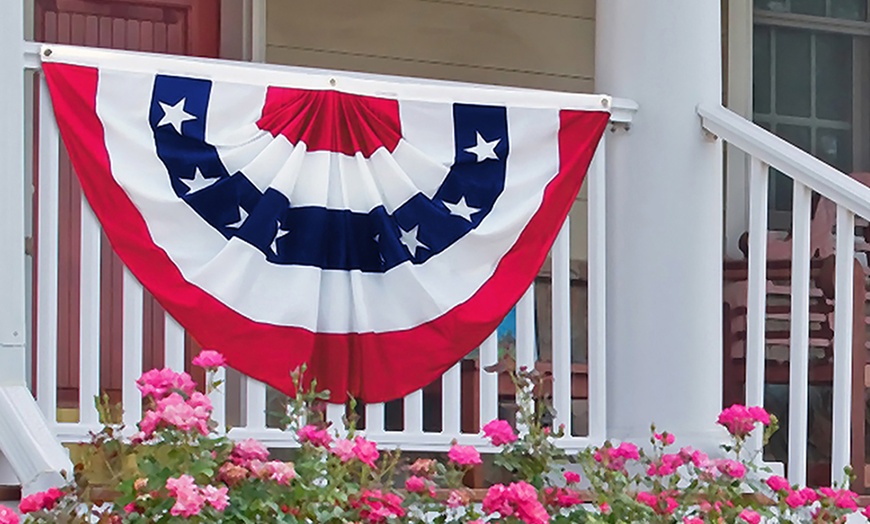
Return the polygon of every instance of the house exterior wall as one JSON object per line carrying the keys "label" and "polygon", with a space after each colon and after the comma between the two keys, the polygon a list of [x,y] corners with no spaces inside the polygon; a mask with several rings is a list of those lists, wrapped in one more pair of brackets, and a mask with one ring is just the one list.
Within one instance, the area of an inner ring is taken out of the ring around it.
{"label": "house exterior wall", "polygon": [[[289,2],[285,0],[266,0],[266,61],[270,63],[458,81],[577,92],[594,92],[595,0],[462,0],[372,0],[365,2],[354,0],[321,0],[317,2]],[[572,211],[572,259],[586,260],[586,198],[584,189]]]}

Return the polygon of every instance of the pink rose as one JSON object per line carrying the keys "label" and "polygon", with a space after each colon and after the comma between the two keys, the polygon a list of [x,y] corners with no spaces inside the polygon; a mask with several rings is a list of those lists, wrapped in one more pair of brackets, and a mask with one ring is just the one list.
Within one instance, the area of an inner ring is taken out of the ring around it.
{"label": "pink rose", "polygon": [[188,518],[199,514],[206,502],[206,500],[194,480],[190,475],[182,475],[181,477],[175,478],[169,478],[166,482],[166,487],[172,497],[177,500],[170,510],[170,514],[174,516],[182,516]]}
{"label": "pink rose", "polygon": [[746,470],[745,466],[741,463],[730,459],[723,459],[716,462],[717,469],[722,473],[737,479],[743,478],[745,476]]}
{"label": "pink rose", "polygon": [[477,450],[472,446],[462,446],[455,443],[448,452],[448,457],[450,461],[458,465],[465,466],[469,466],[482,464],[481,456]]}
{"label": "pink rose", "polygon": [[780,476],[773,475],[765,481],[768,486],[771,489],[776,492],[781,491],[786,491],[791,489],[791,485],[789,484],[788,480]]}
{"label": "pink rose", "polygon": [[563,475],[567,484],[575,484],[581,482],[581,477],[578,473],[571,471],[564,471]]}
{"label": "pink rose", "polygon": [[20,520],[17,514],[13,512],[10,508],[0,505],[0,524],[19,524]]}
{"label": "pink rose", "polygon": [[153,369],[146,372],[136,381],[137,385],[143,397],[150,396],[156,400],[160,400],[170,393],[177,390],[187,395],[191,395],[195,390],[196,386],[189,374],[183,372],[179,374],[168,368],[162,369]]}
{"label": "pink rose", "polygon": [[26,514],[37,511],[50,510],[54,508],[58,500],[63,496],[63,492],[57,488],[50,488],[49,490],[33,494],[22,499],[19,505],[20,512]]}
{"label": "pink rose", "polygon": [[739,519],[740,518],[749,524],[758,524],[761,520],[761,515],[753,510],[747,508],[742,511],[739,515]]}
{"label": "pink rose", "polygon": [[225,485],[219,488],[209,485],[201,489],[201,494],[205,501],[218,511],[223,512],[229,504],[228,489]]}
{"label": "pink rose", "polygon": [[666,445],[672,445],[675,441],[675,437],[673,434],[666,432],[662,433],[654,433],[654,438],[659,441]]}
{"label": "pink rose", "polygon": [[353,452],[361,462],[371,467],[375,468],[375,462],[379,457],[379,453],[377,449],[377,445],[373,442],[367,440],[357,435],[354,440]]}
{"label": "pink rose", "polygon": [[231,453],[230,458],[233,464],[240,465],[246,467],[254,460],[263,462],[268,460],[269,452],[262,443],[254,439],[247,439],[235,443],[234,447]]}
{"label": "pink rose", "polygon": [[417,476],[411,476],[406,480],[405,487],[406,490],[411,493],[423,493],[427,487],[427,483],[425,479]]}
{"label": "pink rose", "polygon": [[335,442],[331,450],[333,454],[339,458],[343,462],[347,462],[356,456],[354,450],[354,442],[348,439],[337,439]]}
{"label": "pink rose", "polygon": [[326,429],[319,429],[315,426],[310,424],[300,428],[297,432],[297,437],[300,443],[310,443],[316,447],[323,447],[328,448],[332,441],[332,438]]}
{"label": "pink rose", "polygon": [[223,367],[227,364],[223,355],[213,350],[203,350],[192,360],[192,364],[207,369],[214,369]]}
{"label": "pink rose", "polygon": [[496,446],[500,446],[514,442],[518,439],[517,435],[508,423],[503,420],[496,419],[486,424],[483,428],[484,435],[491,440],[492,444]]}

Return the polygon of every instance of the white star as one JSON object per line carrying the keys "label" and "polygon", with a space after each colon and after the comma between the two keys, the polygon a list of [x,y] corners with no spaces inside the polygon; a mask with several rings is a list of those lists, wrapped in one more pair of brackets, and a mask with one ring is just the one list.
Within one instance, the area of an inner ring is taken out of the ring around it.
{"label": "white star", "polygon": [[482,162],[487,159],[493,159],[498,160],[498,157],[494,150],[496,146],[500,143],[500,138],[489,142],[485,140],[479,132],[476,133],[477,139],[477,145],[465,149],[465,151],[477,155],[477,162]]}
{"label": "white star", "polygon": [[285,236],[290,233],[290,230],[281,229],[280,222],[278,224],[278,228],[276,232],[276,236],[270,246],[272,251],[277,257],[278,253],[277,241],[281,238]]}
{"label": "white star", "polygon": [[412,256],[416,257],[419,248],[429,249],[427,246],[418,240],[417,235],[419,226],[416,226],[409,231],[404,231],[403,229],[399,228],[401,232],[401,236],[400,240],[407,248],[412,255]]}
{"label": "white star", "polygon": [[164,116],[156,126],[161,127],[165,125],[170,124],[174,127],[178,134],[182,134],[182,125],[185,121],[196,120],[196,117],[187,113],[184,109],[186,98],[182,98],[179,102],[174,105],[170,105],[161,101],[159,103],[164,112]]}
{"label": "white star", "polygon": [[239,220],[226,226],[227,227],[236,229],[240,229],[249,215],[245,209],[239,206]]}
{"label": "white star", "polygon": [[187,193],[189,195],[197,192],[212,185],[220,179],[220,176],[213,178],[205,178],[198,166],[195,169],[194,178],[190,180],[182,178],[180,179],[184,184],[188,186],[189,190]]}
{"label": "white star", "polygon": [[452,215],[459,216],[470,222],[472,221],[472,215],[480,211],[480,209],[468,206],[463,195],[456,204],[443,201],[443,203]]}

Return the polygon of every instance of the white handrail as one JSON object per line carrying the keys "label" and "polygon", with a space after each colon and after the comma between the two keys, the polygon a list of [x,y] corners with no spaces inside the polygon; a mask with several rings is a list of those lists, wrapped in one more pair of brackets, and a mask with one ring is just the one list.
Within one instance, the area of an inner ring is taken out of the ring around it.
{"label": "white handrail", "polygon": [[832,201],[863,217],[870,217],[870,188],[851,178],[831,166],[720,105],[716,106],[702,105],[698,109],[703,128],[748,154],[785,173],[792,178]]}

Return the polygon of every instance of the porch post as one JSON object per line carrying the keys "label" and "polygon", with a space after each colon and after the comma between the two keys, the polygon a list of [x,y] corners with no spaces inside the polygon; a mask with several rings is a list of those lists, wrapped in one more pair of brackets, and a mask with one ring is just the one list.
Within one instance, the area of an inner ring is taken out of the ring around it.
{"label": "porch post", "polygon": [[616,132],[607,141],[607,411],[608,437],[644,441],[648,438],[650,422],[677,434],[678,444],[714,448],[725,435],[714,426],[722,396],[722,278],[723,185],[721,146],[703,134],[695,108],[702,103],[721,103],[721,17],[719,0],[671,0],[667,2],[627,0],[597,0],[596,29],[596,91],[636,100],[640,107],[628,132]]}
{"label": "porch post", "polygon": [[0,308],[0,385],[25,385],[25,355],[26,339],[25,300],[24,205],[25,201],[24,166],[24,93],[23,54],[22,50],[24,13],[22,0],[6,0],[0,4],[0,138],[0,228]]}
{"label": "porch post", "polygon": [[65,475],[72,473],[72,466],[67,453],[51,431],[26,384],[25,369],[26,341],[24,223],[25,186],[24,139],[25,119],[23,33],[24,19],[23,0],[1,0],[0,5],[0,484],[19,483],[25,495],[66,483]]}

